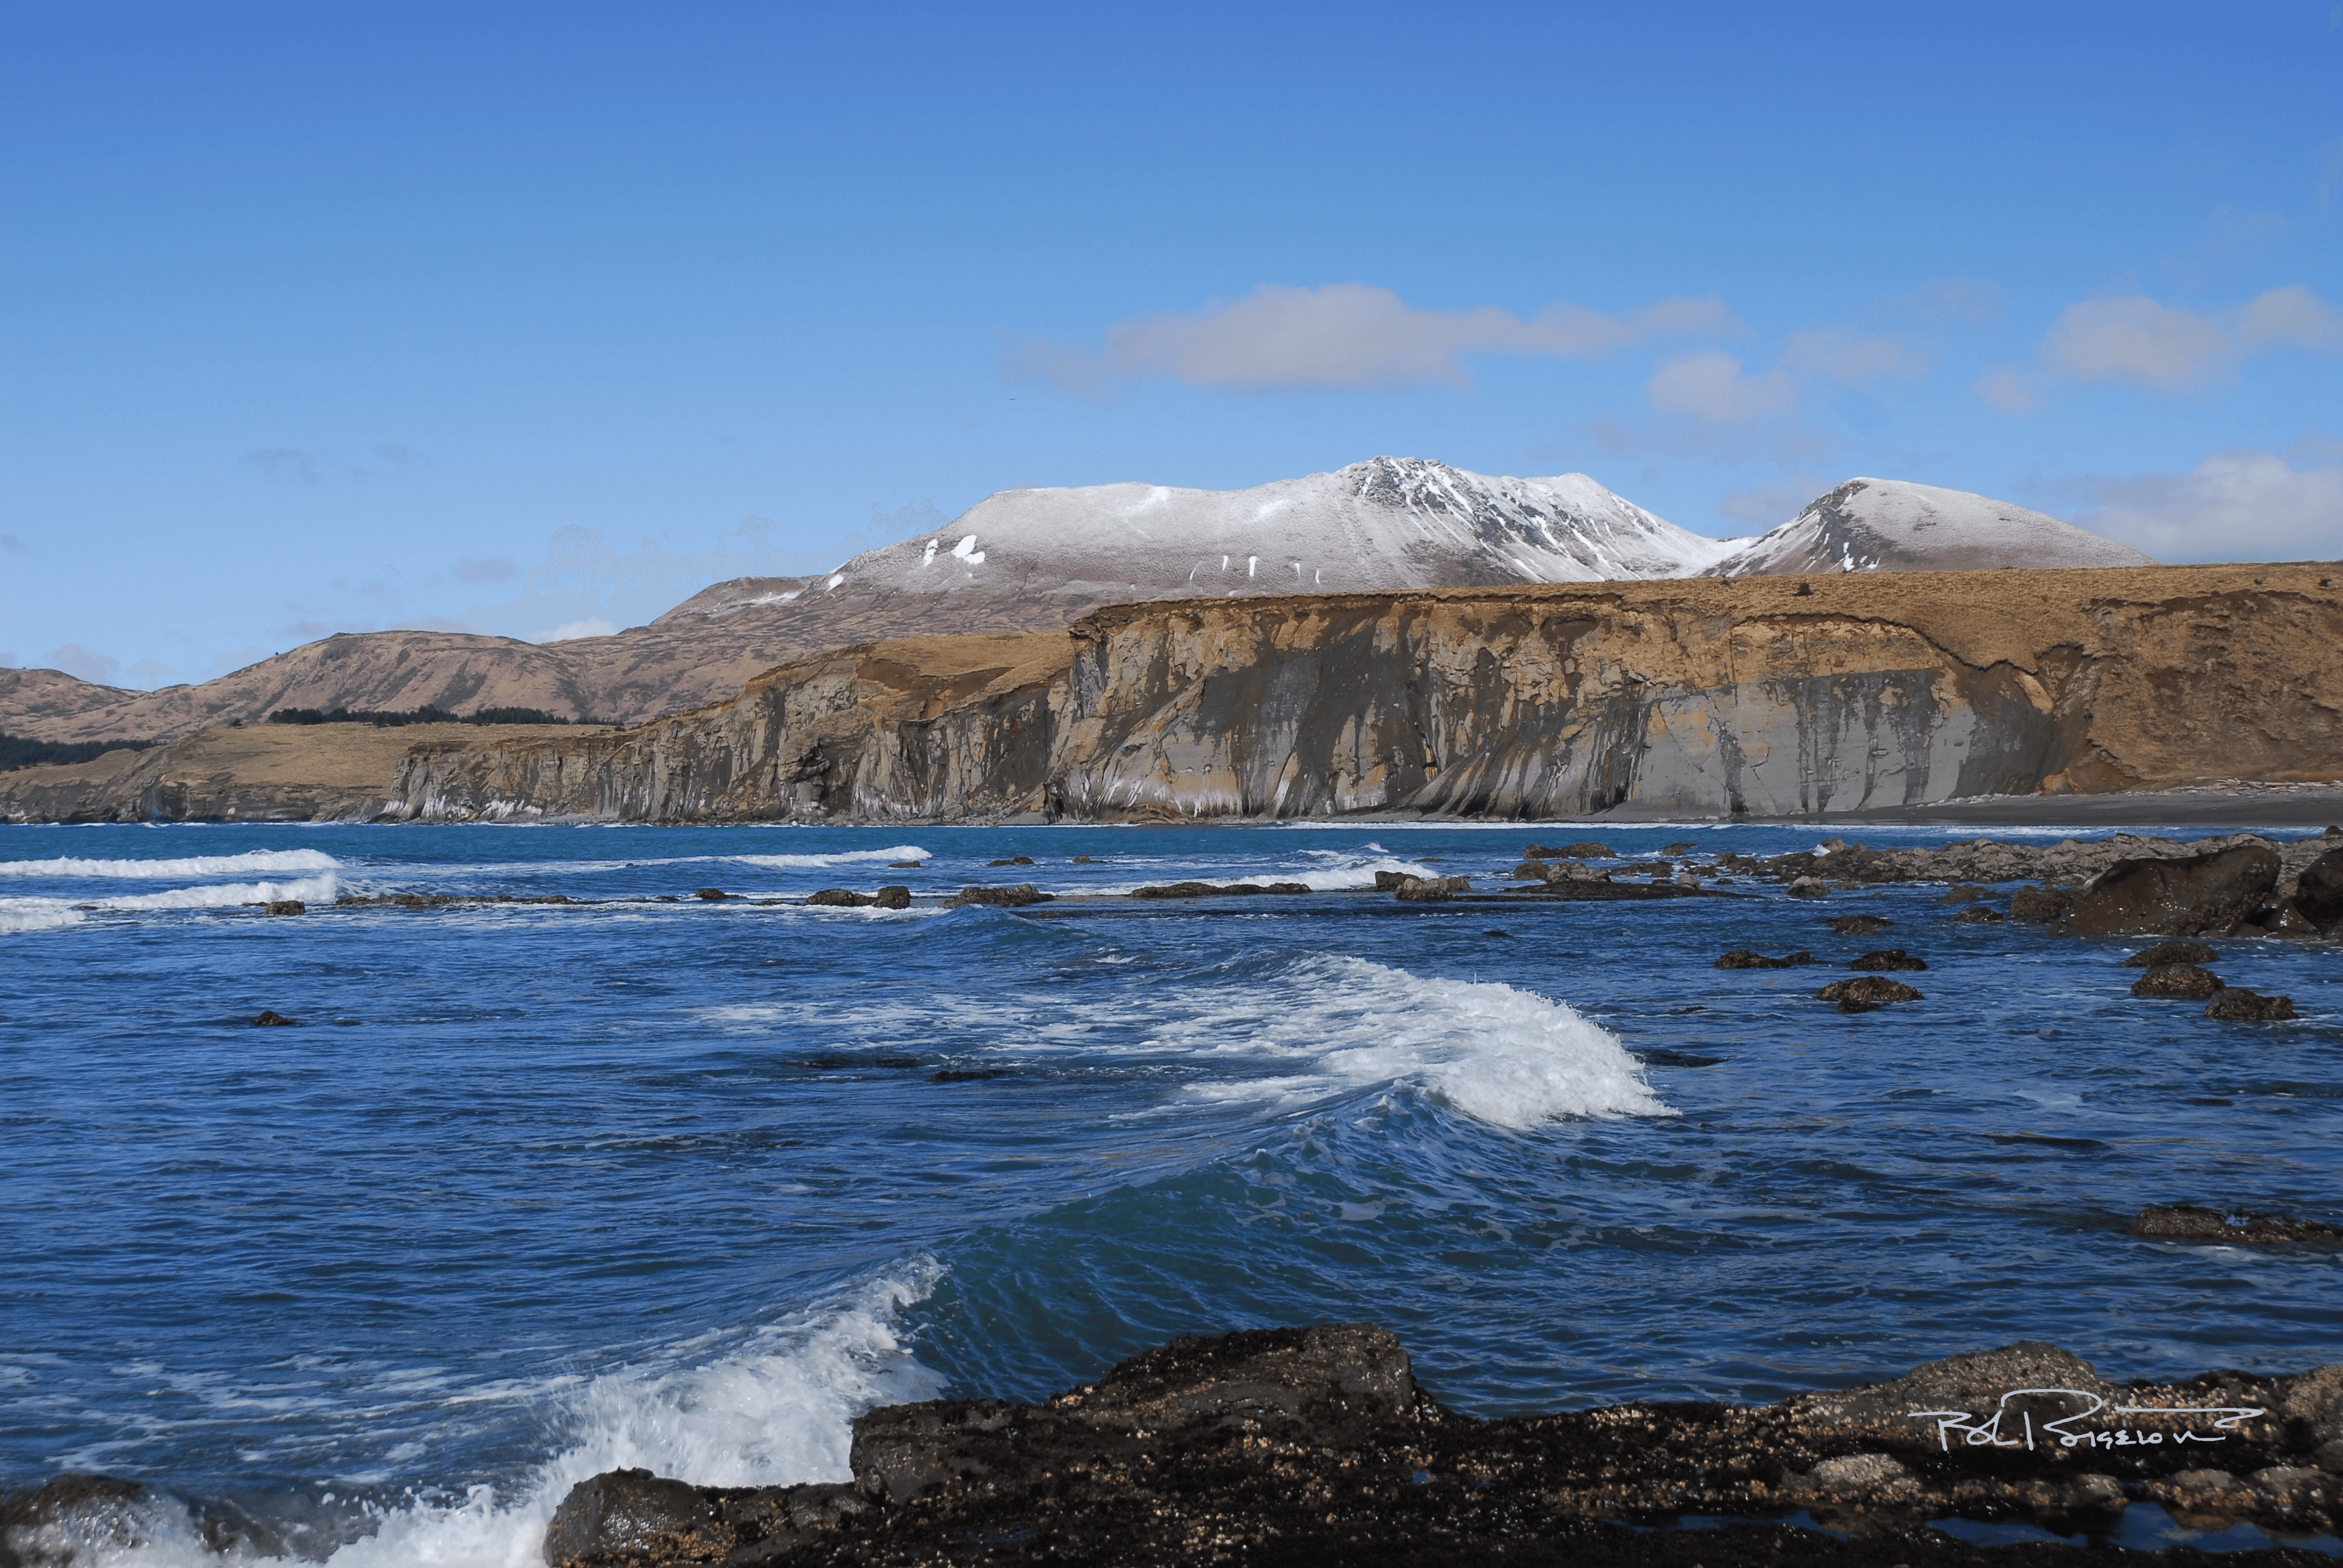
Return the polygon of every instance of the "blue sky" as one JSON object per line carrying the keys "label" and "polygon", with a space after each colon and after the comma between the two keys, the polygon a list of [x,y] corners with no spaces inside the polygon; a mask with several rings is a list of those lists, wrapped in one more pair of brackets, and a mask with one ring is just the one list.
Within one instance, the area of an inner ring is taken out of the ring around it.
{"label": "blue sky", "polygon": [[1393,452],[1510,475],[1581,472],[1698,532],[1761,532],[1846,476],[1876,474],[1989,493],[2102,529],[2171,561],[2343,556],[2343,7],[2329,4],[1916,7],[972,6],[0,4],[0,660],[142,686],[203,678],[332,630],[433,625],[526,636],[645,619],[717,577],[817,568],[1021,484],[1242,487]]}

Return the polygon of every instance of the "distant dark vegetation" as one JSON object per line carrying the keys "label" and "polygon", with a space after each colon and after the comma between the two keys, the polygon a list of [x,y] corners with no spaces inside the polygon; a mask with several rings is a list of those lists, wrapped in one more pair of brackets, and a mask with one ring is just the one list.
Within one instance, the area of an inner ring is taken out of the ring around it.
{"label": "distant dark vegetation", "polygon": [[87,762],[107,751],[117,749],[144,749],[158,743],[153,740],[116,740],[58,743],[13,737],[0,731],[0,772],[41,765]]}
{"label": "distant dark vegetation", "polygon": [[[462,723],[478,725],[568,725],[574,721],[537,709],[514,707],[485,708],[462,716],[427,705],[407,710],[329,709],[294,708],[276,709],[267,716],[270,724],[316,725],[343,723],[363,723],[380,728],[426,724]],[[600,721],[587,719],[575,722],[590,725]]]}

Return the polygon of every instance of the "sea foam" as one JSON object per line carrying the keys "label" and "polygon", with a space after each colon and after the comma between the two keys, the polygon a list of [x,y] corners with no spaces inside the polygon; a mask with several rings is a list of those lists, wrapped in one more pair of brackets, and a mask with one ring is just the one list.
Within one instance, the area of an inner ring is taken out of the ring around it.
{"label": "sea foam", "polygon": [[[756,1328],[713,1334],[669,1347],[644,1366],[611,1372],[561,1397],[570,1443],[510,1489],[474,1485],[460,1503],[416,1502],[379,1512],[373,1533],[339,1547],[327,1561],[330,1568],[541,1568],[543,1535],[557,1506],[577,1483],[611,1469],[637,1467],[704,1485],[742,1486],[848,1481],[852,1420],[875,1405],[934,1398],[943,1391],[943,1378],[914,1359],[900,1327],[903,1311],[930,1295],[944,1270],[923,1257],[868,1278],[817,1308]],[[48,1548],[63,1560],[112,1568],[220,1568],[223,1563],[296,1562],[236,1553],[225,1559],[206,1547],[182,1502],[160,1494],[128,1505],[101,1507],[65,1526],[6,1544]]]}
{"label": "sea foam", "polygon": [[1403,970],[1350,957],[1316,957],[1295,963],[1272,993],[1254,986],[1217,1000],[1157,1031],[1150,1045],[1185,1048],[1233,1065],[1251,1060],[1270,1070],[1264,1076],[1220,1080],[1192,1090],[1202,1096],[1294,1106],[1322,1101],[1329,1093],[1384,1083],[1413,1085],[1460,1112],[1496,1126],[1522,1130],[1563,1118],[1677,1114],[1654,1093],[1637,1060],[1611,1033],[1563,1003],[1502,983],[1420,978]]}
{"label": "sea foam", "polygon": [[173,879],[212,876],[333,870],[343,864],[332,856],[313,849],[291,850],[257,850],[231,855],[158,859],[95,859],[66,857],[27,860],[0,860],[0,878],[105,879]]}

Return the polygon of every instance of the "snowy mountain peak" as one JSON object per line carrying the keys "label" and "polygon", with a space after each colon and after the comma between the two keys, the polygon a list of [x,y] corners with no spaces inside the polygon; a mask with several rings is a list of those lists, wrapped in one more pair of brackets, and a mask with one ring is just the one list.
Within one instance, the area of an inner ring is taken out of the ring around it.
{"label": "snowy mountain peak", "polygon": [[1119,600],[1687,576],[1715,560],[1724,548],[1632,505],[1583,474],[1529,479],[1486,477],[1431,461],[1385,457],[1325,473],[1224,493],[1136,484],[1005,491],[990,497],[935,534],[859,555],[808,593],[972,591]]}
{"label": "snowy mountain peak", "polygon": [[2118,543],[2046,516],[1984,496],[1901,481],[1858,477],[1813,501],[1797,518],[1738,548],[1707,569],[1709,575],[1785,575],[1856,571],[2135,567],[2157,564],[2150,558]]}

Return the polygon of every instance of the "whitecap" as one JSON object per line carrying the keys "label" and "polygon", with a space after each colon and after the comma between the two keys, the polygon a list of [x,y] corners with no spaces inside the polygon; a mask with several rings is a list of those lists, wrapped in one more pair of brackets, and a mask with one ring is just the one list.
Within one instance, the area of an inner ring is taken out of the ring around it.
{"label": "whitecap", "polygon": [[95,859],[66,857],[32,860],[0,860],[0,877],[21,878],[127,879],[166,879],[277,872],[327,871],[339,869],[343,862],[314,849],[291,850],[257,850],[225,856],[205,856],[167,859]]}

